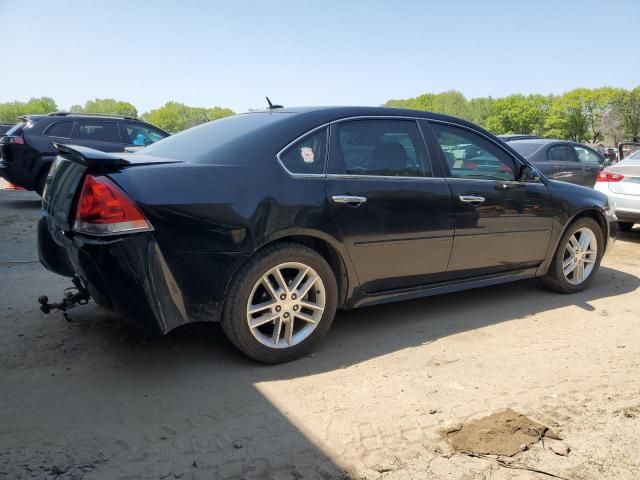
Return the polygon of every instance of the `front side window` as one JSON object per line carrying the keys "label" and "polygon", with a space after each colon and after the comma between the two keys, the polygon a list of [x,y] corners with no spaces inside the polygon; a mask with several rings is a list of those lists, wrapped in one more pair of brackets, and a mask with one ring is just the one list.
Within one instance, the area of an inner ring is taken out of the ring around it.
{"label": "front side window", "polygon": [[432,172],[421,133],[416,122],[411,120],[381,120],[359,120],[337,123],[332,129],[332,150],[331,154],[332,172],[354,175],[418,177],[431,176]]}
{"label": "front side window", "polygon": [[574,149],[577,156],[579,162],[584,163],[598,165],[600,164],[600,158],[597,154],[590,150],[584,147],[574,146]]}
{"label": "front side window", "polygon": [[510,155],[493,143],[479,135],[463,128],[448,125],[433,123],[432,128],[449,167],[452,177],[457,178],[498,180],[515,180],[515,163]]}
{"label": "front side window", "polygon": [[118,131],[117,123],[115,122],[79,121],[76,136],[76,138],[83,140],[116,143],[121,143],[120,137]]}
{"label": "front side window", "polygon": [[122,123],[125,136],[125,142],[127,145],[138,146],[148,146],[168,136],[168,134],[153,128],[141,124],[131,123]]}
{"label": "front side window", "polygon": [[547,152],[547,159],[550,161],[562,161],[571,162],[576,161],[576,157],[573,148],[569,145],[555,145],[550,148]]}
{"label": "front side window", "polygon": [[282,152],[279,157],[282,163],[290,173],[299,174],[323,174],[324,172],[326,158],[327,128],[322,128],[305,136]]}
{"label": "front side window", "polygon": [[51,137],[70,138],[73,125],[73,122],[55,122],[48,127],[44,132],[44,135]]}

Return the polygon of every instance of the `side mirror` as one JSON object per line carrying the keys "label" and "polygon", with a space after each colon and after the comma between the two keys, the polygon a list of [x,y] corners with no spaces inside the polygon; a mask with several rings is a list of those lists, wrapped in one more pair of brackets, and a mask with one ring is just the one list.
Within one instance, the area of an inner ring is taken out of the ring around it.
{"label": "side mirror", "polygon": [[528,182],[537,181],[540,179],[540,175],[538,171],[532,167],[528,165],[522,165],[519,172],[518,181],[523,182]]}

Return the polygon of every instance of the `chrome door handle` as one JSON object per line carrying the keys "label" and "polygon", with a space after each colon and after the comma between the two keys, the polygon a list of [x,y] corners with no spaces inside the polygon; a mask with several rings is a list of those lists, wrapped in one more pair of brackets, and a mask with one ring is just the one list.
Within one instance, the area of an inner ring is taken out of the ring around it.
{"label": "chrome door handle", "polygon": [[470,195],[463,195],[458,198],[463,202],[466,203],[480,203],[485,202],[485,198],[480,196]]}
{"label": "chrome door handle", "polygon": [[366,202],[367,198],[362,196],[348,195],[333,195],[332,199],[335,203],[344,204],[361,204]]}

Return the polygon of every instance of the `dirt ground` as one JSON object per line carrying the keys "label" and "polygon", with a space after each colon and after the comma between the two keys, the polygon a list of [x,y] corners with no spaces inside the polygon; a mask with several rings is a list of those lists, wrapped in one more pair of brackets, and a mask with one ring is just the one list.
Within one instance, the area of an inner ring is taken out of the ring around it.
{"label": "dirt ground", "polygon": [[567,456],[560,456],[538,443],[509,459],[571,480],[640,479],[640,230],[621,235],[590,289],[572,297],[551,293],[531,281],[340,313],[318,353],[288,365],[266,366],[249,361],[231,347],[216,324],[187,326],[165,337],[147,337],[92,304],[71,311],[72,324],[58,314],[42,315],[35,300],[42,293],[57,301],[69,281],[48,272],[37,262],[35,231],[39,202],[32,193],[0,191],[0,478],[119,479],[212,479],[216,478],[305,479],[540,479],[551,478],[531,471],[505,468],[493,460],[454,453],[445,433],[507,408],[555,431],[571,449]]}

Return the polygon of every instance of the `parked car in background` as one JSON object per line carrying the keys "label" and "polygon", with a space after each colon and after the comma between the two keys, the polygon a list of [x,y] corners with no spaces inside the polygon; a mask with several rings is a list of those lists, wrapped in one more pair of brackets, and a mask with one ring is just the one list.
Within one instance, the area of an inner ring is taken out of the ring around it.
{"label": "parked car in background", "polygon": [[585,145],[570,141],[547,139],[510,140],[507,144],[530,161],[546,176],[552,179],[589,187],[593,187],[596,181],[596,177],[605,165],[605,158],[595,150]]}
{"label": "parked car in background", "polygon": [[[49,270],[74,278],[80,295],[89,294],[98,303],[162,334],[195,321],[221,321],[224,333],[242,352],[257,360],[274,363],[296,359],[313,349],[331,326],[335,311],[536,277],[557,292],[571,293],[583,290],[593,280],[603,254],[615,235],[615,217],[604,194],[589,189],[540,177],[530,163],[482,128],[457,118],[420,111],[367,107],[273,109],[232,116],[186,130],[134,154],[110,154],[79,146],[60,146],[60,155],[49,173],[38,232],[40,259]],[[42,297],[43,308],[48,309],[48,299]]]}
{"label": "parked car in background", "polygon": [[0,124],[0,135],[2,135],[6,133],[9,129],[13,127],[13,125],[11,124]]}
{"label": "parked car in background", "polygon": [[61,112],[57,112],[45,115],[28,115],[20,118],[20,122],[14,126],[0,138],[0,176],[16,185],[42,194],[48,170],[58,152],[54,147],[54,143],[66,144],[70,143],[108,152],[123,152],[126,146],[143,147],[154,143],[168,136],[168,133],[136,118],[115,116],[80,114]]}
{"label": "parked car in background", "polygon": [[615,206],[619,228],[624,231],[630,231],[633,227],[635,223],[640,223],[640,149],[628,157],[617,163],[606,168],[598,175],[595,189],[604,193],[608,196],[610,203]]}
{"label": "parked car in background", "polygon": [[541,137],[536,135],[528,134],[502,134],[497,137],[506,142],[515,140],[534,139],[539,139],[543,137]]}

